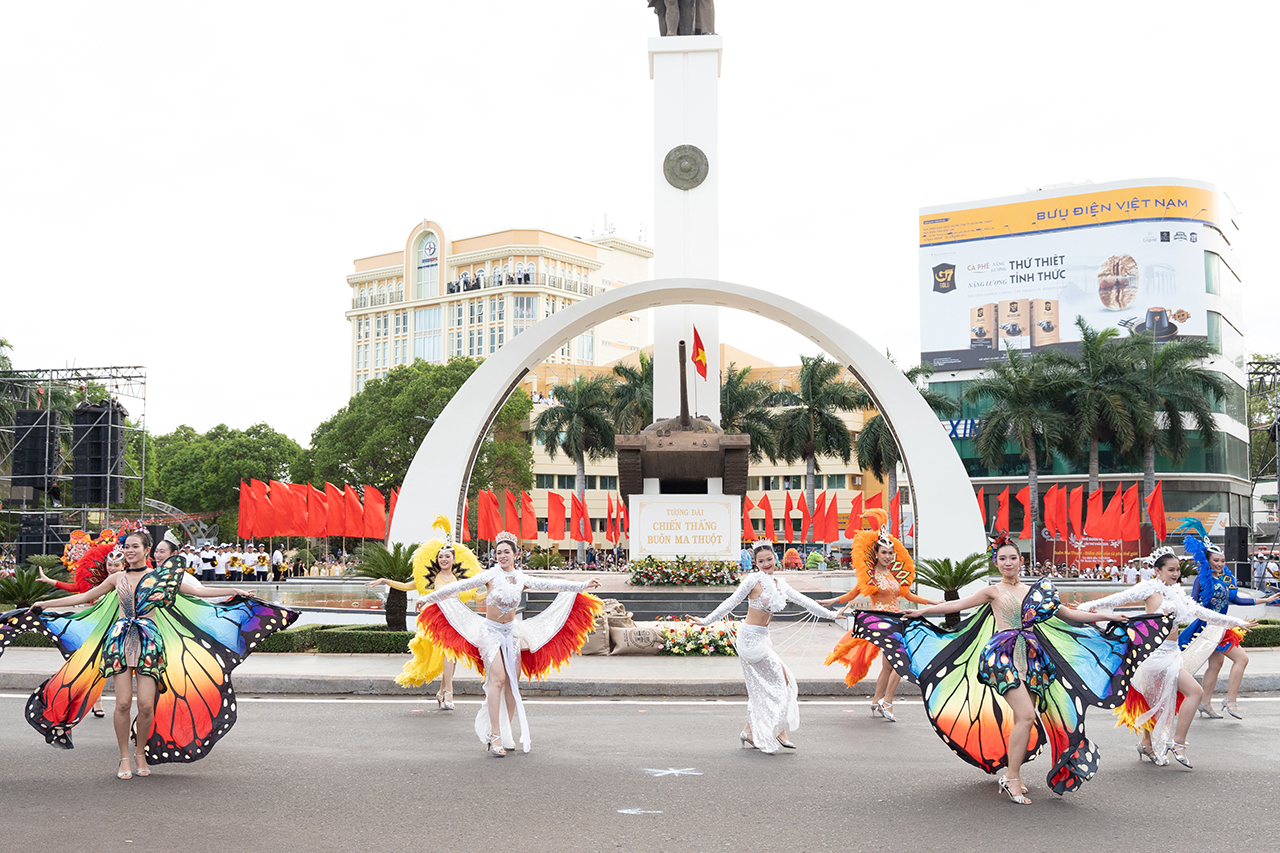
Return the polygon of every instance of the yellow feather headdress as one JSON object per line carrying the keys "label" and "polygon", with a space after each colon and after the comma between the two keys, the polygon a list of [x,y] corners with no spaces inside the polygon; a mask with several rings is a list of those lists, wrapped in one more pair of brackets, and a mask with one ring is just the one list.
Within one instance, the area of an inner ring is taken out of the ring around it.
{"label": "yellow feather headdress", "polygon": [[451,550],[455,555],[455,562],[453,572],[455,579],[462,579],[470,576],[481,570],[479,560],[466,545],[452,541],[450,521],[442,514],[437,516],[432,526],[445,532],[444,538],[434,538],[421,545],[415,550],[412,560],[414,580],[420,594],[425,594],[434,581],[433,572],[439,552],[443,549]]}

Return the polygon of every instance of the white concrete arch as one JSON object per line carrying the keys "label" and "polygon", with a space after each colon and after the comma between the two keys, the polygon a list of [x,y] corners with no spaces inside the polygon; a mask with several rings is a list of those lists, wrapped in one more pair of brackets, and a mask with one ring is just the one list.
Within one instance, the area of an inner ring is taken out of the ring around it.
{"label": "white concrete arch", "polygon": [[389,541],[411,543],[433,538],[432,519],[440,512],[458,521],[476,450],[501,406],[526,373],[571,339],[612,317],[653,307],[684,304],[712,305],[743,310],[777,321],[810,338],[854,374],[884,414],[902,452],[916,506],[917,553],[925,557],[965,555],[985,549],[986,540],[968,475],[936,416],[899,370],[861,337],[829,316],[778,294],[724,282],[699,279],[677,278],[636,283],[591,297],[536,323],[487,359],[457,393],[437,419],[412,462],[399,495]]}

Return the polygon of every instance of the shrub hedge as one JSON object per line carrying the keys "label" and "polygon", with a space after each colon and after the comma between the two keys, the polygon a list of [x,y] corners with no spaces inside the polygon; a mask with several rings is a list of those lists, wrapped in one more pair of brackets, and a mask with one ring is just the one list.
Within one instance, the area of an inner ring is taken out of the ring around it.
{"label": "shrub hedge", "polygon": [[55,647],[53,640],[41,634],[31,632],[28,632],[17,635],[13,640],[10,645],[14,647]]}
{"label": "shrub hedge", "polygon": [[414,637],[414,632],[389,630],[386,625],[346,625],[337,627],[329,626],[315,632],[317,652],[323,653],[350,654],[354,653],[393,654],[408,654],[408,643]]}
{"label": "shrub hedge", "polygon": [[1280,624],[1275,624],[1273,619],[1267,621],[1272,624],[1262,623],[1257,627],[1247,631],[1241,643],[1245,647],[1275,647],[1280,646]]}
{"label": "shrub hedge", "polygon": [[258,645],[255,651],[262,652],[287,653],[305,652],[315,649],[317,644],[316,634],[319,630],[338,627],[334,625],[308,624],[281,631],[271,635]]}

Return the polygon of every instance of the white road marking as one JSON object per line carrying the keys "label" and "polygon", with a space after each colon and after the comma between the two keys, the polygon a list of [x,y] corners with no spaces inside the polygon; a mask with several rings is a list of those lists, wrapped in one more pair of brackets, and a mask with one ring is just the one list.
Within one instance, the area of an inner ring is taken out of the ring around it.
{"label": "white road marking", "polygon": [[632,815],[653,814],[663,814],[663,811],[644,810],[636,808],[631,808],[629,809],[618,809],[616,813]]}
{"label": "white road marking", "polygon": [[647,768],[643,768],[643,771],[653,777],[672,776],[700,776],[704,774],[694,768],[668,768],[664,770],[660,769]]}

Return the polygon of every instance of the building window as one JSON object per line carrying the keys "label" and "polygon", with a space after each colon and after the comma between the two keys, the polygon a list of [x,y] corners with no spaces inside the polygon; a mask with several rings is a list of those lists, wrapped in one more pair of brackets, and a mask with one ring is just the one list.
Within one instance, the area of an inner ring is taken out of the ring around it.
{"label": "building window", "polygon": [[542,489],[555,489],[555,475],[551,474],[535,474],[535,488]]}
{"label": "building window", "polygon": [[827,488],[832,489],[845,489],[846,487],[845,483],[846,475],[842,474],[831,474],[826,476]]}
{"label": "building window", "polygon": [[576,356],[579,361],[589,363],[594,363],[594,337],[593,333],[585,333],[577,337],[576,344]]}
{"label": "building window", "polygon": [[617,491],[617,476],[611,475],[601,475],[599,478],[599,489],[607,491]]}
{"label": "building window", "polygon": [[414,310],[414,359],[423,359],[430,363],[439,363],[443,362],[442,343],[442,309],[440,305]]}
{"label": "building window", "polygon": [[469,330],[469,342],[467,355],[472,357],[483,356],[483,329],[473,328]]}
{"label": "building window", "polygon": [[557,476],[557,488],[571,490],[576,489],[576,475],[570,474],[569,475],[561,474]]}
{"label": "building window", "polygon": [[490,327],[489,334],[489,354],[495,353],[504,343],[505,329],[501,325]]}
{"label": "building window", "polygon": [[506,301],[505,297],[490,297],[490,322],[496,322],[500,323],[505,321],[505,305]]}
{"label": "building window", "polygon": [[454,344],[452,354],[458,356],[464,355],[463,344],[463,333],[459,331],[454,333]]}
{"label": "building window", "polygon": [[356,380],[356,393],[358,394],[362,392],[365,380],[365,377],[362,375],[357,375]]}
{"label": "building window", "polygon": [[468,302],[469,314],[469,324],[475,325],[483,322],[483,300],[471,300]]}
{"label": "building window", "polygon": [[439,242],[437,237],[433,232],[427,231],[422,234],[418,242],[416,254],[415,285],[415,298],[420,299],[436,295],[438,291],[439,263]]}
{"label": "building window", "polygon": [[513,296],[513,337],[532,326],[537,319],[537,296]]}
{"label": "building window", "polygon": [[394,313],[394,333],[397,335],[403,335],[408,333],[408,311],[398,311]]}
{"label": "building window", "polygon": [[452,308],[454,317],[453,325],[456,327],[461,327],[464,323],[464,303],[460,301],[455,303],[454,303]]}
{"label": "building window", "polygon": [[375,333],[375,337],[380,338],[388,336],[388,315],[385,313],[376,314],[374,319]]}
{"label": "building window", "polygon": [[1207,311],[1207,334],[1208,342],[1216,347],[1221,354],[1239,368],[1243,369],[1244,365],[1245,347],[1242,335],[1230,322],[1219,313],[1212,311]]}

